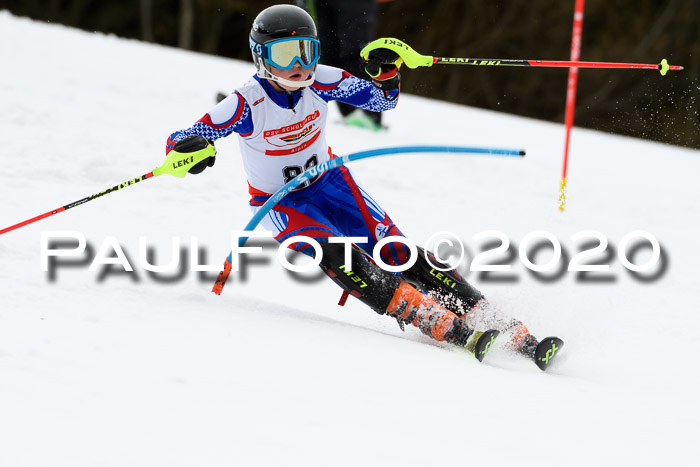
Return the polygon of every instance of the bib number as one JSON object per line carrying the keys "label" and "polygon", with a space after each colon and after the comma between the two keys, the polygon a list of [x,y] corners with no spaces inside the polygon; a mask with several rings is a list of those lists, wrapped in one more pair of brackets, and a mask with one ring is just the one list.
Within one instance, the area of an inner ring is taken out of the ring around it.
{"label": "bib number", "polygon": [[[306,161],[303,167],[299,166],[287,166],[283,168],[283,175],[285,184],[292,180],[305,171],[313,167],[318,165],[318,159],[316,153]],[[318,175],[312,178],[308,181],[298,187],[297,189],[301,189],[307,187],[317,179]]]}

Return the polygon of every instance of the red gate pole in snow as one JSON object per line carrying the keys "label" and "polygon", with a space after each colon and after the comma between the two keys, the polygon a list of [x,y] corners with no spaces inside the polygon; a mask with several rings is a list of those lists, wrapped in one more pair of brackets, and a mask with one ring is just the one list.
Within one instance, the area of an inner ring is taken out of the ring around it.
{"label": "red gate pole in snow", "polygon": [[[566,134],[565,139],[564,156],[562,176],[560,184],[559,209],[561,211],[565,210],[566,196],[567,172],[571,127],[573,126],[577,86],[578,76],[578,68],[572,67],[569,71],[567,93],[565,116],[565,127]],[[575,7],[570,57],[571,62],[580,60],[580,51],[584,10],[584,0],[576,0]]]}

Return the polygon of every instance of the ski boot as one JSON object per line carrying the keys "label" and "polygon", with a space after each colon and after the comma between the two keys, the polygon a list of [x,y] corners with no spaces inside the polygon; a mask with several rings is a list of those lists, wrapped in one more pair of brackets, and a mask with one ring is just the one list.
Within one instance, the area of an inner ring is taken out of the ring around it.
{"label": "ski boot", "polygon": [[467,325],[463,319],[440,305],[430,296],[422,293],[406,281],[401,281],[394,294],[386,310],[387,314],[400,320],[418,327],[420,331],[436,340],[448,342],[466,349],[471,353],[481,362],[490,349],[493,342],[499,334],[498,330],[493,330],[475,332]]}

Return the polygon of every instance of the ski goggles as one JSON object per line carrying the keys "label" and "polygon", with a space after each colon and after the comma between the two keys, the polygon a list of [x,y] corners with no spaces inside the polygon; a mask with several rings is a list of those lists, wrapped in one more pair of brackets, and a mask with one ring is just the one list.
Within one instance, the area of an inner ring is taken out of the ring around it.
{"label": "ski goggles", "polygon": [[304,69],[309,69],[315,66],[320,57],[320,44],[317,39],[309,38],[286,38],[273,41],[263,44],[258,43],[250,36],[250,49],[256,54],[260,56],[267,62],[276,68],[283,70],[290,70],[297,61]]}

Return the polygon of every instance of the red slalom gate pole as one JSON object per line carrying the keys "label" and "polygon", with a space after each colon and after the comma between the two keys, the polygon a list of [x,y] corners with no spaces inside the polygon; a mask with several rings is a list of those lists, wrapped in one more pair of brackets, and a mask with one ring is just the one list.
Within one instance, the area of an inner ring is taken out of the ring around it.
{"label": "red slalom gate pole", "polygon": [[[568,160],[570,141],[570,135],[574,120],[578,75],[578,67],[573,67],[569,70],[565,116],[565,142],[562,175],[560,183],[559,210],[564,212],[566,201],[566,191]],[[580,58],[580,52],[585,0],[576,0],[575,7],[570,56],[570,60],[576,63]]]}

